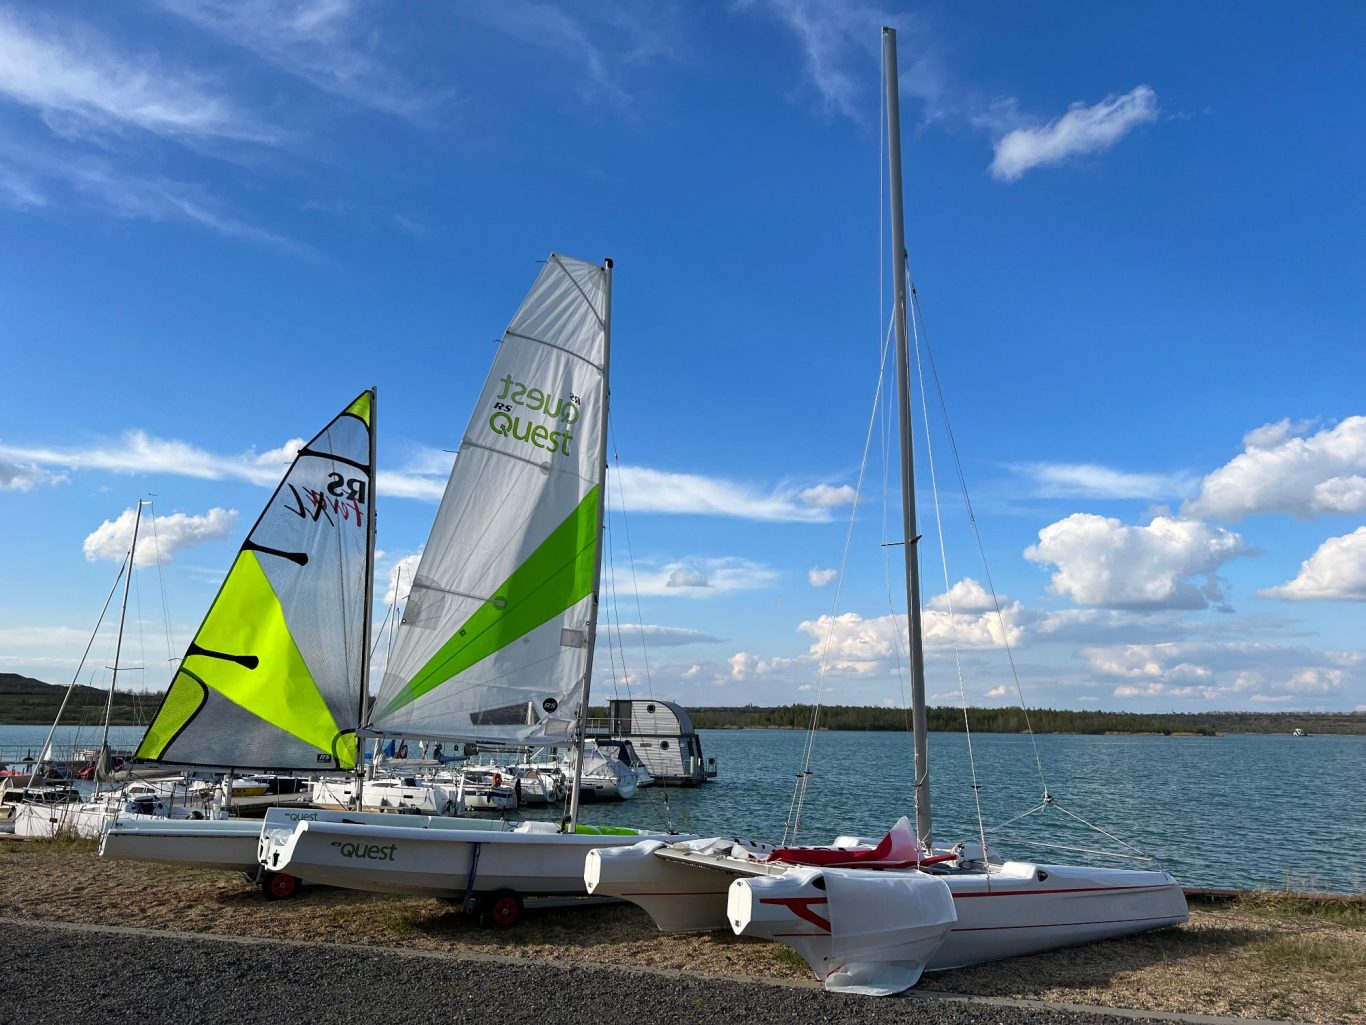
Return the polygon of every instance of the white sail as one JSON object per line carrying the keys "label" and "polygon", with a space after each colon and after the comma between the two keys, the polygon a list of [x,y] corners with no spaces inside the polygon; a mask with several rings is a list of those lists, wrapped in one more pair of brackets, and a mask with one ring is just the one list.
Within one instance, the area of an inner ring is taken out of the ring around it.
{"label": "white sail", "polygon": [[552,254],[508,327],[468,427],[414,580],[368,729],[379,734],[512,742],[567,741],[579,708],[588,655],[597,580],[606,372],[608,269]]}

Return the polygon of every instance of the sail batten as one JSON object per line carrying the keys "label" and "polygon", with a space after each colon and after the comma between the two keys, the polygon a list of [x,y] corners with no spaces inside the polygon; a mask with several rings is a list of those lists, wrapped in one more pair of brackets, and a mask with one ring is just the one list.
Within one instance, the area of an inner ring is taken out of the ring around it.
{"label": "sail batten", "polygon": [[600,531],[601,448],[606,392],[606,268],[551,254],[507,329],[471,418],[413,583],[367,732],[502,742],[564,741],[573,729],[586,667],[584,646],[566,642],[591,627]]}
{"label": "sail batten", "polygon": [[239,768],[325,770],[354,767],[356,760],[355,729],[364,662],[363,623],[369,612],[367,588],[373,469],[370,464],[373,394],[367,390],[297,452],[291,466],[247,536],[137,750],[136,758],[167,763]]}

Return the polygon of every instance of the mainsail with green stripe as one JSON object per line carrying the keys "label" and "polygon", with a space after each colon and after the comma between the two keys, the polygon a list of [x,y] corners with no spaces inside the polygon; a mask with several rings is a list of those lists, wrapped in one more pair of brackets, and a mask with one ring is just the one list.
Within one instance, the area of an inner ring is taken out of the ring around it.
{"label": "mainsail with green stripe", "polygon": [[183,658],[162,703],[135,753],[137,758],[169,763],[232,768],[327,770],[355,767],[357,747],[355,733],[364,678],[364,622],[368,614],[372,556],[374,391],[364,392],[302,448],[243,544],[206,617]]}
{"label": "mainsail with green stripe", "polygon": [[440,508],[411,586],[368,730],[386,735],[529,744],[568,741],[583,697],[595,626],[606,405],[610,268],[552,254],[504,335],[490,373],[463,438]]}

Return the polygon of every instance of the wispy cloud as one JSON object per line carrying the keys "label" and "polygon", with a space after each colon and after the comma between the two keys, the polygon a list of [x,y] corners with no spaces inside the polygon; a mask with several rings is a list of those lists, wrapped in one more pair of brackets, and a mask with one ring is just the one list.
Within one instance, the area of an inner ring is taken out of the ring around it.
{"label": "wispy cloud", "polygon": [[1158,108],[1156,93],[1147,85],[1139,85],[1123,96],[1111,97],[1090,106],[1079,103],[1072,105],[1066,114],[1040,126],[1018,127],[1001,137],[995,146],[995,156],[990,168],[992,175],[1002,181],[1013,182],[1033,168],[1059,163],[1075,155],[1103,151],[1114,145],[1137,126],[1157,120]]}
{"label": "wispy cloud", "polygon": [[180,138],[213,138],[257,142],[271,141],[274,133],[218,92],[205,79],[187,71],[166,66],[154,53],[125,53],[77,21],[51,18],[20,18],[11,11],[0,9],[0,96],[49,116],[60,115],[98,127],[133,127],[164,136]]}
{"label": "wispy cloud", "polygon": [[614,635],[620,635],[623,640],[630,641],[643,638],[648,645],[668,646],[679,646],[697,643],[712,643],[719,642],[719,638],[694,629],[646,624],[600,625],[600,632],[609,632]]}
{"label": "wispy cloud", "polygon": [[826,485],[804,488],[779,487],[766,492],[744,483],[724,479],[631,466],[621,466],[610,470],[617,478],[609,493],[614,500],[620,496],[628,512],[687,514],[731,517],[764,521],[829,522],[831,507],[844,503],[846,490],[852,497],[852,488]]}
{"label": "wispy cloud", "polygon": [[38,487],[48,486],[64,482],[67,478],[65,474],[51,472],[31,462],[13,462],[0,458],[0,491],[28,491]]}
{"label": "wispy cloud", "polygon": [[385,10],[384,5],[367,5],[345,0],[159,0],[164,9],[321,90],[357,104],[408,119],[421,120],[446,93],[423,91],[407,80],[400,57],[385,52],[375,15]]}
{"label": "wispy cloud", "polygon": [[621,114],[632,115],[635,98],[624,77],[627,68],[642,67],[674,57],[669,9],[658,4],[642,8],[613,3],[558,6],[533,0],[485,0],[465,5],[467,13],[489,27],[546,53],[551,59],[572,68],[579,84],[577,90],[586,100],[604,99]]}
{"label": "wispy cloud", "polygon": [[1195,488],[1196,480],[1192,474],[1173,474],[1135,473],[1092,464],[1028,463],[1011,466],[1013,470],[1034,480],[1036,494],[1042,497],[1061,498],[1136,499],[1156,500],[1188,494]]}

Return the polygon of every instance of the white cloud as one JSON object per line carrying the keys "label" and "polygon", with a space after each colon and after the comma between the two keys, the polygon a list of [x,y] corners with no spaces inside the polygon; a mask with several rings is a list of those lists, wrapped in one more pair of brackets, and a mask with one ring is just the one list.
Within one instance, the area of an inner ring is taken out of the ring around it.
{"label": "white cloud", "polygon": [[[827,486],[807,489],[800,494],[782,488],[765,494],[747,485],[723,479],[630,466],[611,469],[617,478],[610,493],[615,499],[619,494],[628,512],[715,515],[763,521],[828,522],[830,518],[828,508],[810,506],[800,496]],[[828,488],[833,493],[840,489]]]}
{"label": "white cloud", "polygon": [[384,54],[382,37],[375,24],[362,15],[376,8],[345,0],[160,0],[165,9],[319,89],[391,115],[414,118],[424,113],[434,100],[404,82],[404,74],[398,57]]}
{"label": "white cloud", "polygon": [[925,605],[927,609],[939,611],[952,611],[957,613],[982,612],[994,611],[995,603],[991,594],[977,581],[970,577],[965,577],[951,586],[948,592],[933,596]]}
{"label": "white cloud", "polygon": [[1174,642],[1091,647],[1083,651],[1090,669],[1100,677],[1125,681],[1114,688],[1114,696],[1126,698],[1158,698],[1200,701],[1226,707],[1244,707],[1249,703],[1284,703],[1341,694],[1366,682],[1362,672],[1363,656],[1360,652],[1315,652],[1305,648],[1243,642],[1231,643]]}
{"label": "white cloud", "polygon": [[994,159],[989,171],[1000,181],[1015,181],[1032,168],[1059,163],[1072,155],[1102,151],[1114,145],[1136,126],[1156,120],[1158,114],[1156,93],[1146,85],[1140,85],[1122,96],[1111,97],[1091,106],[1078,103],[1072,105],[1066,114],[1042,126],[1015,128],[996,142]]}
{"label": "white cloud", "polygon": [[[643,637],[647,645],[678,646],[696,643],[706,643],[719,642],[719,638],[694,629],[645,624],[621,624],[610,626],[610,632],[615,635],[619,634],[628,641]],[[608,628],[600,625],[600,631]]]}
{"label": "white cloud", "polygon": [[1262,596],[1299,600],[1333,600],[1366,602],[1366,526],[1358,528],[1350,534],[1327,539],[1311,557],[1303,562],[1297,576],[1286,584],[1257,592]]}
{"label": "white cloud", "polygon": [[777,673],[796,665],[804,663],[805,659],[781,658],[761,658],[750,653],[741,651],[727,660],[730,670],[729,677],[735,681],[744,681],[753,677]]}
{"label": "white cloud", "polygon": [[672,588],[708,587],[709,583],[705,573],[695,568],[680,568],[671,572],[666,580],[665,587]]}
{"label": "white cloud", "polygon": [[808,573],[808,581],[812,587],[820,588],[828,585],[834,581],[838,575],[838,571],[832,568],[818,568],[812,567]]}
{"label": "white cloud", "polygon": [[[215,507],[201,517],[180,513],[155,517],[154,525],[145,514],[140,529],[135,565],[145,566],[171,560],[176,552],[231,536],[236,529],[238,512]],[[87,561],[102,559],[119,561],[124,558],[132,542],[136,511],[128,508],[114,521],[106,520],[84,540],[83,549]]]}
{"label": "white cloud", "polygon": [[1307,520],[1321,515],[1352,515],[1366,512],[1366,416],[1352,416],[1331,427],[1307,436],[1308,425],[1284,420],[1252,430],[1244,438],[1244,452],[1205,478],[1199,496],[1184,508],[1188,514],[1236,521],[1251,514],[1280,513]]}
{"label": "white cloud", "polygon": [[[1025,557],[1039,564],[1056,566],[1049,589],[1082,605],[1118,608],[1171,608],[1196,609],[1223,602],[1223,594],[1215,571],[1227,560],[1247,553],[1240,535],[1195,520],[1158,517],[1146,526],[1126,526],[1116,519],[1078,512],[1039,531],[1039,543],[1024,550]],[[1199,586],[1190,579],[1198,575],[1206,578]]]}
{"label": "white cloud", "polygon": [[97,126],[127,126],[174,138],[211,138],[268,142],[272,134],[214,92],[208,79],[165,67],[151,53],[125,54],[74,21],[45,18],[20,19],[12,11],[0,10],[0,96],[38,111],[51,119],[56,115],[80,121]]}
{"label": "white cloud", "polygon": [[407,598],[421,558],[421,553],[415,553],[403,557],[390,566],[386,574],[387,586],[382,601],[386,606],[393,605],[396,601],[401,605]]}
{"label": "white cloud", "polygon": [[986,692],[985,697],[990,699],[1006,697],[1008,694],[1008,688],[1004,685],[1000,685]]}
{"label": "white cloud", "polygon": [[803,503],[816,508],[829,509],[851,504],[857,499],[857,493],[853,487],[849,485],[834,486],[827,484],[820,484],[801,491],[798,496]]}
{"label": "white cloud", "polygon": [[631,116],[633,98],[624,80],[624,69],[674,57],[669,9],[664,5],[649,5],[647,14],[640,14],[629,5],[570,5],[562,7],[531,0],[495,0],[466,6],[466,10],[492,28],[516,40],[521,45],[539,48],[553,61],[566,63],[573,68],[572,78],[584,100],[605,101],[621,112]]}
{"label": "white cloud", "polygon": [[0,460],[0,491],[28,491],[34,488],[61,483],[67,480],[67,475],[50,472],[33,463]]}
{"label": "white cloud", "polygon": [[654,567],[645,563],[637,563],[634,574],[625,574],[613,580],[610,567],[605,569],[606,587],[624,597],[629,594],[654,597],[671,596],[706,598],[733,592],[768,587],[778,578],[773,569],[740,557],[683,558]]}
{"label": "white cloud", "polygon": [[[907,617],[903,614],[890,614],[866,619],[857,612],[847,612],[835,616],[825,615],[801,622],[797,627],[813,639],[808,658],[818,661],[825,655],[829,669],[836,672],[871,675],[889,672],[897,660],[905,661],[908,648]],[[1017,602],[1003,602],[1000,618],[991,608],[949,612],[944,601],[935,600],[922,609],[922,643],[926,651],[1001,649],[1007,639],[1013,648],[1021,644],[1023,609]]]}
{"label": "white cloud", "polygon": [[1190,493],[1195,482],[1190,476],[1179,474],[1170,475],[1128,472],[1091,464],[1030,463],[1016,465],[1014,469],[1032,478],[1035,482],[1037,494],[1043,497],[1155,500]]}

